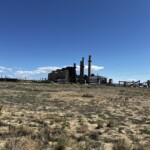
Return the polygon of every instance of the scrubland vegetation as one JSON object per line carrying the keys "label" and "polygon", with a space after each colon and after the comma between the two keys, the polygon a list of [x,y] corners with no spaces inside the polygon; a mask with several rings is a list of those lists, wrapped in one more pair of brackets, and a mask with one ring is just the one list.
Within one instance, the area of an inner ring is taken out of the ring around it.
{"label": "scrubland vegetation", "polygon": [[150,88],[130,88],[116,87],[97,85],[60,84],[44,83],[14,83],[0,82],[0,150],[150,150]]}

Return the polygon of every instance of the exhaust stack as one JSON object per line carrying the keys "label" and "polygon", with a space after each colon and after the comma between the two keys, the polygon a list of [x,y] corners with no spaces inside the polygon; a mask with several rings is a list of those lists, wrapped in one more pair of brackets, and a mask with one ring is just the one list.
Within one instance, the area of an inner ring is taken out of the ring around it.
{"label": "exhaust stack", "polygon": [[84,57],[82,57],[82,60],[80,62],[80,77],[83,78],[84,74]]}
{"label": "exhaust stack", "polygon": [[91,64],[92,60],[91,59],[91,55],[89,55],[88,66],[88,77],[92,76],[91,75]]}

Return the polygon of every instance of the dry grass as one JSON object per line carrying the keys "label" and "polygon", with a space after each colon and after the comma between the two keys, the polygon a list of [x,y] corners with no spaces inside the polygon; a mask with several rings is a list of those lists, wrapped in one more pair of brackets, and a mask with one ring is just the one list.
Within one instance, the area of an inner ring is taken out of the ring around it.
{"label": "dry grass", "polygon": [[146,88],[128,88],[91,85],[63,84],[32,83],[14,83],[0,82],[0,149],[5,150],[80,150],[148,150],[150,141],[150,89]]}

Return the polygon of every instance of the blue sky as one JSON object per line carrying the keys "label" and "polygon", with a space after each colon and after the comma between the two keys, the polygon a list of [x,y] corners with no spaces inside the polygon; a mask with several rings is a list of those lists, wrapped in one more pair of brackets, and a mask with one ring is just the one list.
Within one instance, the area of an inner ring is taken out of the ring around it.
{"label": "blue sky", "polygon": [[150,69],[149,71],[150,63],[149,59],[150,53],[150,1],[148,0],[1,0],[0,3],[0,72],[1,76],[8,76],[13,77],[39,79],[47,77],[47,73],[53,69],[54,69],[75,63],[79,64],[82,57],[85,57],[85,63],[87,64],[88,55],[91,54],[92,56],[93,73],[105,76],[109,78],[113,78],[115,81],[120,80],[137,80],[139,79],[145,81],[150,78]]}

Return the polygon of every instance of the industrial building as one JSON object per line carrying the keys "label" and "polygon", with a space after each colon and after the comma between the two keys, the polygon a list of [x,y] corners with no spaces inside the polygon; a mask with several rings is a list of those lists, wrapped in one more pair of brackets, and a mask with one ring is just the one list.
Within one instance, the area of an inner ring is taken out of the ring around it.
{"label": "industrial building", "polygon": [[49,81],[60,82],[58,81],[63,82],[67,82],[76,83],[76,65],[75,63],[73,67],[69,67],[71,66],[65,68],[59,69],[55,70],[57,71],[52,71],[52,72],[48,74],[48,79]]}
{"label": "industrial building", "polygon": [[84,57],[82,57],[82,60],[80,62],[80,75],[77,75],[76,72],[76,66],[75,62],[73,66],[70,66],[65,68],[59,69],[48,74],[48,79],[49,81],[58,82],[63,82],[78,83],[76,82],[84,83],[105,84],[107,84],[107,78],[102,76],[95,76],[91,74],[91,64],[92,60],[91,59],[91,55],[89,55],[88,64],[88,75],[85,75],[84,72]]}

